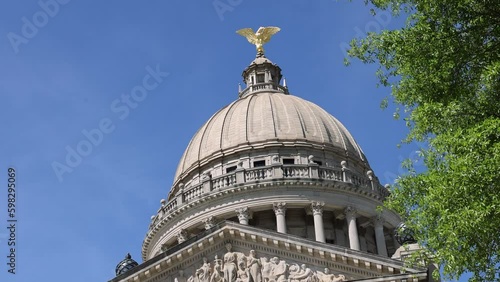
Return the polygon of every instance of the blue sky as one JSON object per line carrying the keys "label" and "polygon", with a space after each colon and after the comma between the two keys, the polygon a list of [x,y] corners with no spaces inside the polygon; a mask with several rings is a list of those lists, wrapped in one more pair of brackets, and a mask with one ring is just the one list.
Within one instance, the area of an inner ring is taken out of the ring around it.
{"label": "blue sky", "polygon": [[[415,155],[418,145],[395,147],[407,132],[403,122],[392,119],[393,106],[384,111],[378,106],[390,89],[376,87],[375,66],[363,65],[355,61],[349,68],[343,65],[344,47],[353,37],[363,36],[365,32],[401,26],[402,20],[382,13],[376,19],[360,1],[264,1],[260,0],[174,1],[146,1],[43,0],[38,1],[7,1],[0,10],[0,131],[2,135],[0,143],[0,200],[0,281],[106,281],[114,277],[114,268],[128,251],[139,262],[141,245],[150,220],[169,191],[178,161],[193,134],[213,113],[236,98],[242,70],[255,58],[255,48],[234,32],[241,28],[273,25],[283,28],[265,48],[267,57],[281,66],[291,93],[316,103],[335,116],[348,128],[363,149],[381,183],[391,183],[400,171],[400,161]],[[6,179],[9,166],[17,169],[17,262],[15,275],[7,274],[7,204]],[[86,155],[58,175],[53,168],[54,163],[66,164],[67,151],[76,150],[80,143]],[[148,90],[136,104],[128,104],[121,98],[143,84],[145,79]],[[84,133],[100,127],[107,131],[92,143]]]}

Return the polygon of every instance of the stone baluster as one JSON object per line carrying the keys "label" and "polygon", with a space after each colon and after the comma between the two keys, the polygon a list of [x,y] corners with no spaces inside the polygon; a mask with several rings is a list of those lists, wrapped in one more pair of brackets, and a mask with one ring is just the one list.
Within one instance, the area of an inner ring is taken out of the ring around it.
{"label": "stone baluster", "polygon": [[368,170],[366,173],[370,181],[371,186],[371,190],[374,191],[375,191],[375,186],[376,184],[374,182],[374,177],[373,172],[372,170]]}
{"label": "stone baluster", "polygon": [[351,182],[350,170],[347,167],[347,163],[346,161],[342,161],[341,164],[342,168],[342,172],[343,182]]}

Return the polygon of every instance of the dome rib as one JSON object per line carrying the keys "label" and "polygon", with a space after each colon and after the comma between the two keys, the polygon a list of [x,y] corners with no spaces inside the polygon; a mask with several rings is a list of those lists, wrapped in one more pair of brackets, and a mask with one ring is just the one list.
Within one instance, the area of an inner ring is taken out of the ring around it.
{"label": "dome rib", "polygon": [[[311,118],[311,119],[315,121],[317,126],[316,129],[321,137],[322,142],[332,142],[332,140],[325,140],[325,138],[323,134],[323,130],[320,129],[320,124],[318,120],[318,118],[314,113],[314,112],[311,107],[305,100],[298,100],[298,102],[304,106],[304,108],[308,110],[309,115]],[[328,132],[328,128],[327,127],[323,127],[325,128],[325,132]]]}
{"label": "dome rib", "polygon": [[277,122],[275,118],[275,114],[273,108],[273,104],[271,99],[271,95],[269,95],[268,98],[269,103],[271,110],[271,119],[273,123],[274,137],[276,138],[278,137],[277,132],[276,124]]}
{"label": "dome rib", "polygon": [[225,146],[223,146],[224,136],[224,130],[226,126],[226,124],[227,118],[230,112],[232,116],[231,109],[238,103],[234,102],[227,107],[228,108],[224,116],[223,123],[222,121],[222,126],[220,134],[220,141],[219,146],[221,149]]}
{"label": "dome rib", "polygon": [[[296,114],[299,121],[302,134],[302,138],[306,139],[307,138],[306,133],[305,122],[302,115],[295,104],[293,104],[293,110],[294,108]],[[281,96],[278,96],[278,98],[283,106],[286,107],[284,102]],[[289,128],[291,129],[292,126],[289,122]]]}
{"label": "dome rib", "polygon": [[312,144],[331,150],[340,149],[339,153],[348,155],[361,161],[366,162],[363,152],[352,136],[339,121],[316,104],[295,96],[282,94],[274,92],[259,92],[240,98],[219,110],[197,131],[180,160],[176,173],[174,183],[181,181],[197,168],[220,157],[234,153],[239,154],[245,150],[252,150],[253,144],[260,145],[268,143],[273,146],[302,146],[304,139]]}
{"label": "dome rib", "polygon": [[245,140],[248,144],[249,140],[249,136],[248,132],[249,130],[249,126],[248,122],[249,118],[248,119],[249,115],[250,105],[252,101],[252,100],[255,96],[256,95],[251,95],[245,99],[249,99],[248,100],[245,117]]}

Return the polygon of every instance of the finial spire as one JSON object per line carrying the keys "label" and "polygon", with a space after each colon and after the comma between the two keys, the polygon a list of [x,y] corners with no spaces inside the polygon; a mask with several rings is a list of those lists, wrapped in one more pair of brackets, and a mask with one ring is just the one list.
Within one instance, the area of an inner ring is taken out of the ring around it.
{"label": "finial spire", "polygon": [[264,57],[264,50],[263,45],[269,41],[273,35],[280,31],[280,27],[274,27],[271,26],[267,27],[261,27],[255,32],[250,28],[246,28],[235,31],[239,34],[245,37],[250,43],[255,45],[257,50],[257,57]]}

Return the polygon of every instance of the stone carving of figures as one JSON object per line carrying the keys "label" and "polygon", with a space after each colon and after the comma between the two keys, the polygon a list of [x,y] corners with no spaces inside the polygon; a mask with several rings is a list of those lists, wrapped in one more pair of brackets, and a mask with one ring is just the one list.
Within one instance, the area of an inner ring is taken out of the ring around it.
{"label": "stone carving of figures", "polygon": [[333,275],[332,282],[338,282],[345,281],[347,280],[345,276],[341,274],[340,274],[337,276]]}
{"label": "stone carving of figures", "polygon": [[269,282],[272,272],[272,263],[270,262],[269,261],[267,257],[263,257],[262,260],[262,271],[261,269],[262,274],[262,278],[264,282]]}
{"label": "stone carving of figures", "polygon": [[196,270],[195,275],[195,281],[198,282],[210,282],[211,275],[212,271],[211,270],[211,266],[207,258],[204,257],[203,260],[203,264],[200,268]]}
{"label": "stone carving of figures", "polygon": [[292,266],[291,265],[290,270],[289,281],[294,282],[316,282],[318,281],[317,277],[313,271],[304,264],[303,263],[300,267],[296,264]]}
{"label": "stone carving of figures", "polygon": [[286,281],[287,277],[286,276],[288,268],[288,266],[284,260],[280,261],[278,257],[273,257],[271,260],[271,270],[272,268],[271,275],[269,281],[272,282],[281,282]]}
{"label": "stone carving of figures", "polygon": [[179,270],[179,276],[174,279],[174,282],[187,282],[187,280],[184,276],[184,272],[183,270]]}
{"label": "stone carving of figures", "polygon": [[236,282],[237,274],[237,270],[238,268],[236,264],[237,258],[236,254],[231,251],[232,245],[228,243],[226,246],[227,252],[224,256],[224,282]]}
{"label": "stone carving of figures", "polygon": [[214,270],[210,278],[210,282],[223,282],[224,279],[222,269],[222,260],[218,258],[217,254],[215,257],[214,264]]}
{"label": "stone carving of figures", "polygon": [[318,278],[320,282],[331,282],[332,279],[334,275],[330,274],[328,268],[326,268],[325,267],[324,272],[318,271],[317,274]]}
{"label": "stone carving of figures", "polygon": [[325,267],[324,272],[325,273],[318,271],[317,275],[319,280],[319,282],[335,282],[346,281],[346,279],[344,275],[340,274],[337,276],[333,274],[330,274],[329,269]]}
{"label": "stone carving of figures", "polygon": [[247,267],[249,271],[249,282],[262,282],[261,262],[256,256],[255,250],[250,250],[249,255],[247,259]]}
{"label": "stone carving of figures", "polygon": [[245,257],[240,257],[242,258],[238,259],[238,269],[237,274],[238,278],[235,280],[238,282],[249,282],[249,274],[248,269],[246,266],[246,264]]}

